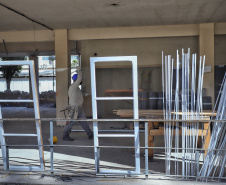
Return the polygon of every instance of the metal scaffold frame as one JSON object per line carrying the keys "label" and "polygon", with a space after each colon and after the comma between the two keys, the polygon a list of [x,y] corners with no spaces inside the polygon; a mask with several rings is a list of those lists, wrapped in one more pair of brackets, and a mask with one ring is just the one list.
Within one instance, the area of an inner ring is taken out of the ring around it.
{"label": "metal scaffold frame", "polygon": [[[0,61],[0,66],[12,66],[23,65],[27,65],[29,66],[30,76],[31,81],[32,95],[33,99],[28,100],[20,99],[13,99],[15,100],[9,99],[0,99],[0,103],[3,102],[25,102],[32,103],[34,104],[34,108],[36,128],[36,134],[27,134],[9,133],[5,133],[4,130],[3,122],[4,121],[0,120],[0,137],[2,154],[4,169],[4,170],[23,171],[44,171],[45,166],[44,163],[43,143],[42,139],[41,128],[40,116],[39,109],[39,105],[37,87],[36,80],[35,76],[34,61]],[[9,150],[6,144],[5,136],[6,137],[12,137],[10,136],[23,137],[37,137],[39,153],[40,166],[17,166],[9,165]],[[0,119],[2,119],[1,104],[0,106]]]}
{"label": "metal scaffold frame", "polygon": [[[118,56],[114,57],[91,57],[90,59],[91,77],[92,99],[92,107],[93,119],[98,119],[97,106],[97,101],[100,100],[133,100],[134,119],[139,119],[138,102],[138,82],[137,61],[137,56]],[[134,133],[132,134],[99,134],[98,129],[98,123],[99,122],[95,121],[93,123],[94,141],[95,163],[95,167],[96,173],[101,174],[140,174],[140,161],[139,130],[139,123],[138,121],[134,121]],[[133,97],[97,97],[96,92],[96,75],[95,64],[98,62],[126,62],[124,61],[132,62],[132,67],[133,89]],[[134,171],[112,170],[100,170],[100,156],[99,137],[103,138],[106,137],[113,137],[134,138],[135,156],[135,169]]]}

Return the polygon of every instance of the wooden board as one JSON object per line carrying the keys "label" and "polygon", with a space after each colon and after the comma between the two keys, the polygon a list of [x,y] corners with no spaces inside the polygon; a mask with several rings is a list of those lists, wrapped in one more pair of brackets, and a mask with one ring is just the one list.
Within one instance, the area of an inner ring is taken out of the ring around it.
{"label": "wooden board", "polygon": [[[139,110],[139,115],[140,117],[153,118],[163,118],[164,114],[163,115],[163,110]],[[121,117],[129,117],[127,118],[133,117],[133,110],[131,109],[121,109],[117,110],[113,110],[113,114],[117,115]],[[202,116],[209,116],[207,117],[214,115],[212,116],[216,116],[216,113],[213,114],[213,111],[209,110],[204,110],[202,114],[199,115]],[[180,112],[177,113],[181,116],[182,114],[181,110]],[[171,114],[173,115],[176,113],[172,111]]]}

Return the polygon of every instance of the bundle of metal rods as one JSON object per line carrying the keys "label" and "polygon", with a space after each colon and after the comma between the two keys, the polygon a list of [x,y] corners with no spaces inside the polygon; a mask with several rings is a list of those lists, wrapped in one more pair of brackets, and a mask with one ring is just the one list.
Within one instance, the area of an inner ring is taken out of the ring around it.
{"label": "bundle of metal rods", "polygon": [[[205,159],[202,167],[200,171],[200,175],[202,180],[207,180],[208,178],[219,177],[223,177],[226,166],[225,167],[226,161],[226,123],[222,121],[218,121],[213,123],[213,126],[212,133],[208,149],[208,152]],[[217,100],[215,107],[218,104],[217,110],[217,114],[215,118],[215,120],[225,120],[226,118],[226,81],[225,83],[226,77],[226,73],[225,73],[224,77],[219,94]]]}
{"label": "bundle of metal rods", "polygon": [[[192,53],[192,60],[190,57],[190,49],[188,49],[188,53],[184,53],[184,49],[182,49],[181,61],[178,50],[177,51],[176,59],[176,63],[174,67],[174,59],[171,58],[171,55],[164,56],[162,51],[162,77],[163,99],[163,104],[164,120],[176,120],[180,119],[185,120],[195,120],[200,119],[200,115],[202,115],[202,90],[204,70],[205,60],[205,56],[201,57],[200,55],[199,63],[196,64],[197,55]],[[198,139],[199,123],[191,122],[182,122],[181,125],[182,131],[180,144],[180,123],[176,122],[166,121],[164,124],[165,155],[165,162],[166,174],[170,176],[171,170],[171,163],[172,153],[174,156],[175,175],[180,175],[179,169],[182,169],[182,177],[195,176],[197,171],[196,158],[197,143]],[[173,140],[175,140],[175,150],[172,150]],[[182,150],[179,150],[179,148],[182,144]],[[182,117],[178,116],[181,112]],[[199,66],[198,70],[197,71],[196,66]],[[178,86],[182,83],[181,87]],[[175,73],[175,77],[173,76]]]}

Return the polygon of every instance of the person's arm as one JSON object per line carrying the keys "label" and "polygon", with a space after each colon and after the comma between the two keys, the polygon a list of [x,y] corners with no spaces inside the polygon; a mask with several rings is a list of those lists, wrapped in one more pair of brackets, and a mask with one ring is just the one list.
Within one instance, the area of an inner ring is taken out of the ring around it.
{"label": "person's arm", "polygon": [[78,74],[77,79],[73,84],[73,86],[74,86],[78,87],[80,84],[82,80],[82,71],[83,70],[79,69],[77,71]]}

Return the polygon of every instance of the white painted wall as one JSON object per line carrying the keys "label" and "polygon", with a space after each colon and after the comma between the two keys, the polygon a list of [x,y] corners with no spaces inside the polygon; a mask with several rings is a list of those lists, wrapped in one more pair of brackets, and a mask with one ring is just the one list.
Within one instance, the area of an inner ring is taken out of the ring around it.
{"label": "white painted wall", "polygon": [[[29,78],[13,78],[11,82],[10,87],[11,91],[15,91],[17,90],[22,91],[29,92]],[[55,86],[55,76],[54,79],[54,84],[53,83],[53,77],[39,77],[39,92],[54,90],[55,92],[56,87]],[[6,89],[6,82],[4,78],[0,78],[0,91],[5,91]],[[53,84],[54,86],[54,89],[53,88]]]}

